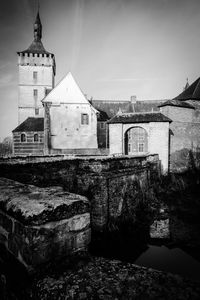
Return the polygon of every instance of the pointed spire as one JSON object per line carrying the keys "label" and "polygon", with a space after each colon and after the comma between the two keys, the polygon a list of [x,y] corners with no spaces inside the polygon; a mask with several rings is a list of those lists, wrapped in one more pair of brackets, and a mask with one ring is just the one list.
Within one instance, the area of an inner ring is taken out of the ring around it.
{"label": "pointed spire", "polygon": [[189,86],[188,78],[186,78],[186,84],[184,88],[183,89],[184,92]]}
{"label": "pointed spire", "polygon": [[39,7],[38,10],[36,18],[34,25],[34,41],[40,41],[42,37],[42,24],[40,18],[39,11]]}

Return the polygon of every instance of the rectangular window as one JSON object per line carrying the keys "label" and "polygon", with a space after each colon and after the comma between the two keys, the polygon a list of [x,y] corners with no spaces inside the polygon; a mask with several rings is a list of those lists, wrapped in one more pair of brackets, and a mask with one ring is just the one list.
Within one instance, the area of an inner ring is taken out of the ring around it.
{"label": "rectangular window", "polygon": [[144,152],[144,144],[143,143],[139,143],[139,151],[137,152]]}
{"label": "rectangular window", "polygon": [[39,115],[39,108],[35,108],[35,115]]}
{"label": "rectangular window", "polygon": [[88,125],[89,123],[89,115],[87,114],[81,114],[81,124],[84,125]]}
{"label": "rectangular window", "polygon": [[36,89],[34,89],[33,92],[34,97],[37,97],[38,95],[38,90]]}
{"label": "rectangular window", "polygon": [[105,128],[105,123],[103,122],[100,123],[100,128],[103,129]]}
{"label": "rectangular window", "polygon": [[35,70],[33,73],[33,79],[36,80],[37,80],[37,72]]}

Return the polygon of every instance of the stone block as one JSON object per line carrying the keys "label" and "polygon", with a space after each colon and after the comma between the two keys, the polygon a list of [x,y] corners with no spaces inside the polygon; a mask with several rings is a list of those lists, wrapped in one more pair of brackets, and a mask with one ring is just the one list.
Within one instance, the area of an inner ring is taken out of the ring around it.
{"label": "stone block", "polygon": [[81,196],[62,191],[60,187],[45,188],[41,188],[25,185],[1,177],[0,182],[0,238],[0,243],[4,245],[11,254],[18,260],[29,270],[35,269],[38,265],[55,259],[60,257],[69,256],[78,251],[82,250],[86,250],[90,240],[90,208],[89,203],[86,197]]}

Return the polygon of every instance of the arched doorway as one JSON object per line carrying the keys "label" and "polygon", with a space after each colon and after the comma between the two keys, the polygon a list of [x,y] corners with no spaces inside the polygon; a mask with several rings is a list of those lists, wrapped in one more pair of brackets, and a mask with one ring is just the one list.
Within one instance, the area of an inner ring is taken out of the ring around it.
{"label": "arched doorway", "polygon": [[128,129],[125,134],[125,154],[132,155],[136,155],[146,153],[148,150],[148,138],[147,133],[145,129],[141,127],[133,127],[129,129]]}

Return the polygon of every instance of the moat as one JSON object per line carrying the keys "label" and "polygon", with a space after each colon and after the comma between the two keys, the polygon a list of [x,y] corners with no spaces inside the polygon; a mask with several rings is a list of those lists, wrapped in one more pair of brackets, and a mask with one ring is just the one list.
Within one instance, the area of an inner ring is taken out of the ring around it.
{"label": "moat", "polygon": [[[128,299],[134,295],[141,297],[141,290],[143,299],[154,299],[147,295],[153,295],[165,299],[173,299],[178,291],[181,299],[199,299],[200,291],[200,223],[199,219],[200,211],[200,203],[199,196],[200,192],[199,175],[193,173],[188,175],[172,177],[163,179],[151,189],[151,197],[145,200],[142,205],[136,206],[136,212],[133,216],[135,221],[130,225],[126,219],[120,228],[112,222],[104,233],[98,232],[92,229],[92,235],[88,253],[79,254],[69,261],[64,257],[58,261],[53,261],[48,265],[40,268],[37,274],[29,278],[25,274],[23,270],[12,261],[7,266],[1,260],[1,286],[4,281],[4,275],[6,275],[6,292],[11,293],[7,299],[67,299],[90,299]],[[165,238],[151,238],[151,225],[156,220],[167,220],[169,235]],[[124,212],[128,213],[126,205]],[[123,213],[122,217],[127,216]]]}

